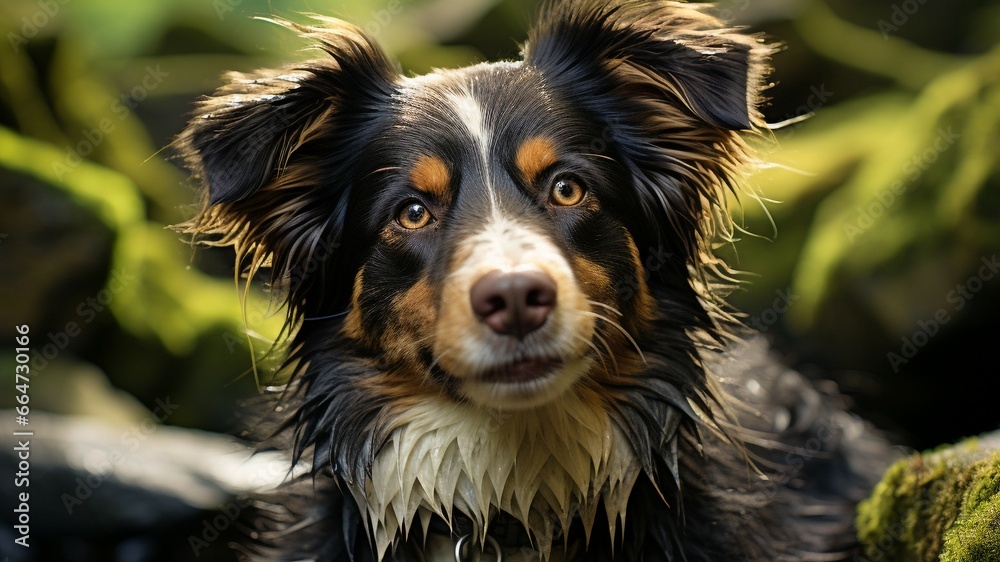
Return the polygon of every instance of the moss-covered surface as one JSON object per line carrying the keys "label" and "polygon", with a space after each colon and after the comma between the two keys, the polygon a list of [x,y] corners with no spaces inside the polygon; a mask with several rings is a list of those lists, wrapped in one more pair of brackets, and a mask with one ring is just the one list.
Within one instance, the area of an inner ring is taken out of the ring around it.
{"label": "moss-covered surface", "polygon": [[1000,562],[1000,432],[915,455],[896,463],[886,474],[870,498],[860,505],[857,523],[859,535],[864,547],[865,560],[892,562]]}

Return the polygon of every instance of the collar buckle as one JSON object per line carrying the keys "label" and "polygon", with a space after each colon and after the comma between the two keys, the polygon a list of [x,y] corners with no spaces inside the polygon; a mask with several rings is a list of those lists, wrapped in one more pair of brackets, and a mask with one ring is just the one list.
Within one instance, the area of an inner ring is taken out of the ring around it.
{"label": "collar buckle", "polygon": [[[455,547],[455,562],[477,562],[481,561],[481,557],[476,553],[474,547],[477,543],[484,548],[480,550],[486,551],[485,546],[488,545],[493,551],[495,555],[495,562],[502,562],[502,551],[497,541],[491,536],[487,535],[484,541],[479,541],[476,534],[466,534],[459,538]],[[467,544],[466,541],[471,538],[471,542]],[[469,546],[473,546],[473,548],[466,548]]]}

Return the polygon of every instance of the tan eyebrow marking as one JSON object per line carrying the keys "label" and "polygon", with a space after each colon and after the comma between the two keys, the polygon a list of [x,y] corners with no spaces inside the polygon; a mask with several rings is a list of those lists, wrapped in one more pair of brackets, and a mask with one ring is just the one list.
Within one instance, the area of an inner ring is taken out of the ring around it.
{"label": "tan eyebrow marking", "polygon": [[440,157],[423,155],[415,163],[410,173],[410,182],[415,189],[433,196],[445,204],[450,202],[451,194],[450,189],[451,175],[447,165]]}
{"label": "tan eyebrow marking", "polygon": [[516,155],[516,164],[524,180],[530,183],[543,171],[558,161],[558,157],[554,143],[546,137],[536,136],[525,141],[519,148]]}

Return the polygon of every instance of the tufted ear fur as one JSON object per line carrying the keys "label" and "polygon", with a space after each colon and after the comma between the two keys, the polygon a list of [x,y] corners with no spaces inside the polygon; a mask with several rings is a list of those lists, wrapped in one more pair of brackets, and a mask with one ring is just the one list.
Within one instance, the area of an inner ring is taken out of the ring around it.
{"label": "tufted ear fur", "polygon": [[[662,1],[616,2],[553,0],[543,5],[539,20],[524,48],[524,61],[542,74],[550,88],[568,99],[604,127],[603,139],[632,176],[636,204],[645,219],[632,226],[644,261],[669,256],[658,276],[662,287],[708,313],[720,311],[711,301],[717,297],[706,290],[713,273],[726,267],[712,256],[711,247],[717,238],[730,236],[732,226],[725,211],[726,190],[735,190],[743,166],[752,159],[738,132],[761,123],[757,107],[769,49],[756,37],[725,28],[719,20],[703,12],[704,6]],[[714,324],[705,317],[705,328]]]}
{"label": "tufted ear fur", "polygon": [[721,22],[701,11],[701,6],[662,1],[615,3],[556,0],[544,4],[539,22],[531,33],[525,51],[526,61],[544,70],[553,80],[562,85],[577,84],[576,91],[583,93],[608,76],[618,78],[618,83],[604,85],[624,87],[626,94],[638,94],[670,100],[679,104],[709,125],[723,129],[750,129],[756,120],[759,83],[767,51],[756,37],[723,28]]}
{"label": "tufted ear fur", "polygon": [[[308,274],[338,256],[335,249],[343,232],[359,147],[368,143],[374,134],[372,121],[391,94],[397,71],[382,50],[358,28],[339,20],[318,17],[318,28],[277,21],[316,43],[328,57],[278,71],[260,71],[247,75],[229,74],[229,82],[201,103],[192,119],[173,144],[206,193],[205,207],[184,229],[214,245],[233,245],[252,276],[260,266],[271,265],[273,283],[284,283],[289,294],[291,316],[318,285]],[[349,291],[350,280],[324,280],[325,294],[322,299],[331,307]]]}

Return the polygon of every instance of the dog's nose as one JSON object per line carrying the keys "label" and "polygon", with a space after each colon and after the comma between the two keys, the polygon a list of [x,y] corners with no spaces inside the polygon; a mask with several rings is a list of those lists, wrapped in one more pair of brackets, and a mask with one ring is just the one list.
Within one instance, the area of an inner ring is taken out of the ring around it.
{"label": "dog's nose", "polygon": [[557,293],[555,281],[548,274],[538,271],[510,272],[506,273],[495,270],[486,274],[473,285],[470,296],[473,310],[478,318],[498,334],[516,336],[519,340],[541,327],[546,321],[555,306]]}

